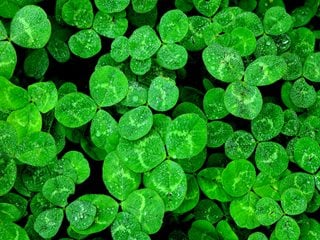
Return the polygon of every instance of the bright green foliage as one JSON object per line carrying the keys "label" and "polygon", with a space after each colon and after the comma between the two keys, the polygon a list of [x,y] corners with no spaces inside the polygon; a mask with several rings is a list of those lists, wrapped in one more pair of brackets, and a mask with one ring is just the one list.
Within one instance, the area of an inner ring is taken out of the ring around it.
{"label": "bright green foliage", "polygon": [[260,171],[273,176],[278,176],[286,170],[288,166],[289,161],[287,153],[285,148],[281,145],[275,142],[262,142],[257,145],[257,146],[255,154],[255,159],[256,165],[257,167]]}
{"label": "bright green foliage", "polygon": [[303,193],[298,189],[294,188],[288,188],[282,193],[281,198],[281,205],[285,213],[289,215],[297,215],[303,213],[307,208],[307,200]]}
{"label": "bright green foliage", "polygon": [[166,156],[164,144],[159,134],[155,131],[151,131],[148,135],[135,141],[132,141],[121,138],[117,149],[119,156],[122,161],[124,165],[133,171],[138,173],[145,172],[150,170],[156,166],[164,160]]}
{"label": "bright green foliage", "polygon": [[145,13],[151,11],[156,5],[158,0],[132,0],[131,2],[133,10],[138,13]]}
{"label": "bright green foliage", "polygon": [[147,87],[143,84],[136,81],[129,81],[129,86],[127,94],[125,98],[121,102],[122,105],[129,107],[136,107],[141,106],[146,104],[148,96],[148,91]]}
{"label": "bright green foliage", "polygon": [[266,56],[262,56],[250,63],[246,69],[244,76],[244,80],[249,84],[255,86],[263,86],[272,84],[281,79],[287,71],[287,67],[286,63],[282,57],[272,55],[268,55]]}
{"label": "bright green foliage", "polygon": [[177,86],[176,85],[175,81],[169,78],[161,77],[159,76],[152,80],[148,92],[148,105],[153,109],[157,111],[166,111],[174,107],[176,104],[178,100],[179,96],[179,90]]}
{"label": "bright green foliage", "polygon": [[72,53],[81,58],[88,58],[92,57],[98,53],[99,53],[102,47],[101,44],[101,40],[99,36],[94,30],[90,29],[84,29],[86,30],[81,30],[70,37],[70,38],[68,42],[69,47]]}
{"label": "bright green foliage", "polygon": [[221,0],[211,0],[207,1],[201,0],[192,0],[193,3],[197,11],[203,15],[207,17],[211,17],[215,14],[219,7],[221,2]]}
{"label": "bright green foliage", "polygon": [[224,147],[226,156],[232,160],[245,159],[249,158],[253,152],[256,146],[256,142],[251,133],[247,132],[243,130],[239,130],[234,132],[233,133],[226,141]]}
{"label": "bright green foliage", "polygon": [[76,93],[71,93],[67,94],[60,99],[59,100],[55,108],[55,116],[58,121],[65,126],[71,128],[76,128],[81,126],[89,122],[94,117],[96,110],[96,105],[92,99],[88,96],[82,93],[74,92]]}
{"label": "bright green foliage", "polygon": [[252,120],[251,125],[252,134],[253,134],[255,138],[259,141],[266,141],[271,139],[279,135],[284,124],[284,115],[282,110],[281,107],[275,104],[271,103],[265,103],[262,108],[261,112],[259,114],[256,118]]}
{"label": "bright green foliage", "polygon": [[10,39],[16,44],[22,47],[27,48],[41,48],[45,46],[49,40],[51,33],[51,24],[47,17],[47,15],[43,9],[37,6],[33,5],[27,5],[19,10],[14,16],[11,23],[10,30]]}
{"label": "bright green foliage", "polygon": [[91,226],[93,223],[95,219],[97,210],[96,206],[91,202],[87,201],[82,201],[77,199],[71,203],[66,207],[66,216],[69,222],[70,222],[70,226],[74,229],[80,230],[84,230]]}
{"label": "bright green foliage", "polygon": [[41,79],[45,74],[48,69],[49,65],[49,60],[47,52],[44,48],[40,48],[42,49],[36,49],[29,53],[24,62],[24,71],[27,76],[32,77],[37,79]]}
{"label": "bright green foliage", "polygon": [[216,43],[213,43],[204,50],[202,54],[202,58],[205,66],[209,73],[214,77],[224,82],[234,82],[241,79],[243,77],[244,69],[244,65],[240,55],[238,52],[230,48],[224,47]]}
{"label": "bright green foliage", "polygon": [[133,73],[137,75],[143,75],[147,73],[151,68],[152,62],[151,58],[149,58],[144,60],[140,60],[133,58],[131,58],[130,61],[130,68]]}
{"label": "bright green foliage", "polygon": [[300,229],[298,223],[292,218],[288,216],[283,216],[277,223],[275,227],[275,235],[277,239],[283,239],[294,240],[298,240],[300,235]]}
{"label": "bright green foliage", "polygon": [[245,195],[250,189],[253,185],[255,181],[256,175],[255,169],[251,162],[250,162],[246,160],[235,160],[231,162],[230,162],[223,171],[222,174],[222,185],[225,191],[230,195],[234,197],[239,197]]}
{"label": "bright green foliage", "polygon": [[192,113],[181,115],[174,119],[169,127],[168,133],[165,141],[168,153],[172,158],[187,158],[192,157],[196,155],[202,151],[205,147],[207,143],[207,129],[206,122],[201,118],[197,114]]}
{"label": "bright green foliage", "polygon": [[15,50],[12,44],[8,41],[0,41],[0,75],[6,78],[10,79],[12,76],[16,67],[17,61],[17,55]]}
{"label": "bright green foliage", "polygon": [[153,123],[153,118],[151,110],[147,107],[145,106],[142,106],[135,108],[127,112],[120,118],[118,128],[120,136],[128,140],[137,140],[141,138],[149,133],[152,127]]}
{"label": "bright green foliage", "polygon": [[188,56],[187,50],[182,46],[174,43],[170,43],[162,46],[161,47],[157,53],[157,60],[158,64],[164,68],[171,70],[176,70],[181,68],[185,66],[187,62]]}
{"label": "bright green foliage", "polygon": [[247,28],[253,32],[256,37],[262,35],[264,31],[263,30],[263,25],[261,19],[255,13],[249,12],[241,12],[240,14],[236,15],[235,21],[232,26],[233,28],[238,27],[243,27]]}
{"label": "bright green foliage", "polygon": [[298,132],[301,124],[296,113],[292,109],[288,109],[284,111],[284,124],[282,128],[281,133],[288,136],[293,136],[297,135]]}
{"label": "bright green foliage", "polygon": [[113,151],[116,147],[119,141],[118,124],[112,116],[107,112],[103,110],[99,110],[96,114],[92,120],[90,128],[90,134],[92,142],[98,147],[102,149],[104,149],[108,152],[109,152]]}
{"label": "bright green foliage", "polygon": [[256,44],[256,48],[254,54],[256,58],[258,58],[262,56],[271,55],[277,55],[277,46],[273,38],[267,35],[263,35],[257,39]]}
{"label": "bright green foliage", "polygon": [[229,84],[225,92],[224,99],[224,103],[227,110],[233,115],[240,118],[251,120],[258,116],[262,108],[263,101],[261,93],[259,89],[244,82],[235,82],[230,84]]}
{"label": "bright green foliage", "polygon": [[27,233],[23,228],[16,224],[11,222],[3,221],[3,219],[1,219],[0,222],[0,232],[2,233],[2,237],[6,238],[7,239],[14,239],[16,238],[20,240],[28,240],[30,239]]}
{"label": "bright green foliage", "polygon": [[89,202],[95,206],[96,208],[96,216],[95,216],[93,224],[91,225],[87,228],[83,230],[77,229],[72,229],[74,230],[78,233],[83,235],[87,235],[100,232],[102,231],[112,224],[117,214],[118,210],[118,204],[114,199],[109,196],[102,194],[87,194],[78,198],[77,201],[82,201]]}
{"label": "bright green foliage", "polygon": [[220,237],[226,237],[231,240],[236,240],[240,239],[238,237],[230,225],[226,220],[222,220],[216,225],[216,229]]}
{"label": "bright green foliage", "polygon": [[111,227],[111,232],[113,239],[118,240],[124,239],[128,239],[135,233],[133,232],[137,232],[141,231],[141,226],[135,216],[127,212],[119,212],[116,217]]}
{"label": "bright green foliage", "polygon": [[260,226],[260,224],[255,213],[256,205],[259,199],[257,195],[252,192],[250,192],[240,198],[237,198],[232,201],[230,205],[230,214],[231,216],[238,226],[242,228],[253,229]]}
{"label": "bright green foliage", "polygon": [[13,187],[16,180],[17,172],[17,167],[14,161],[15,160],[9,160],[7,161],[2,158],[0,158],[0,183],[2,187],[1,186],[0,192],[0,196],[2,196],[8,193],[12,188]]}
{"label": "bright green foliage", "polygon": [[233,129],[231,125],[227,123],[220,121],[213,121],[207,124],[208,131],[208,137],[207,146],[213,148],[221,147],[227,140],[229,138],[230,138],[233,133]]}
{"label": "bright green foliage", "polygon": [[129,38],[129,50],[130,56],[139,60],[144,60],[154,55],[160,47],[161,43],[158,37],[153,29],[149,26],[143,26],[139,28],[138,28],[133,32]]}
{"label": "bright green foliage", "polygon": [[188,236],[190,240],[205,239],[212,240],[217,239],[218,236],[216,230],[209,221],[203,220],[197,220],[192,223],[191,227],[188,232]]}
{"label": "bright green foliage", "polygon": [[204,164],[206,160],[207,154],[206,147],[205,149],[195,156],[193,157],[181,159],[176,159],[176,160],[184,170],[187,173],[193,173],[200,169]]}
{"label": "bright green foliage", "polygon": [[56,206],[65,207],[68,203],[67,198],[72,194],[74,194],[75,190],[75,185],[71,178],[62,175],[52,178],[48,179],[44,184],[42,188],[42,192],[45,198],[50,201],[50,202]]}
{"label": "bright green foliage", "polygon": [[154,169],[149,173],[145,175],[143,181],[145,186],[156,191],[160,196],[163,200],[165,205],[165,211],[172,211],[176,209],[180,206],[186,195],[187,187],[187,179],[181,166],[175,162],[171,161],[172,160],[168,160],[163,162]]}
{"label": "bright green foliage", "polygon": [[290,51],[293,53],[297,54],[300,58],[302,62],[304,62],[308,56],[314,52],[315,44],[315,36],[311,30],[307,28],[303,27],[300,28],[297,28],[288,33],[290,34],[289,35],[291,40],[291,46]]}
{"label": "bright green foliage", "polygon": [[248,240],[268,240],[268,239],[264,233],[260,232],[255,232],[251,234],[250,234],[248,238]]}
{"label": "bright green foliage", "polygon": [[116,38],[115,38],[111,45],[111,48],[110,53],[112,58],[117,62],[122,62],[126,60],[129,56],[129,47],[128,38],[124,36],[120,36]]}
{"label": "bright green foliage", "polygon": [[285,8],[281,7],[271,7],[266,11],[264,16],[263,21],[264,28],[266,33],[270,35],[279,35],[285,33],[289,31],[293,24],[293,21],[291,16],[286,12]]}
{"label": "bright green foliage", "polygon": [[4,157],[7,156],[12,157],[16,151],[17,149],[18,137],[16,129],[9,123],[5,121],[0,120],[0,157]]}
{"label": "bright green foliage", "polygon": [[214,120],[223,118],[229,114],[223,102],[223,101],[220,100],[224,98],[225,93],[224,89],[220,88],[213,88],[206,92],[206,93],[203,99],[203,108],[206,115],[209,120]]}
{"label": "bright green foliage", "polygon": [[[281,56],[285,61],[287,65],[287,69],[286,73],[282,78],[285,80],[293,80],[298,78],[302,75],[303,67],[302,63],[300,60],[299,56],[293,53],[287,52],[286,52],[281,55]],[[312,70],[313,72],[313,69]]]}
{"label": "bright green foliage", "polygon": [[121,70],[115,67],[109,66],[104,66],[99,68],[94,71],[90,78],[89,85],[91,95],[98,105],[104,107],[113,105],[121,101],[126,95],[128,91],[128,79]]}
{"label": "bright green foliage", "polygon": [[306,59],[303,66],[303,76],[309,80],[313,82],[320,82],[320,70],[319,66],[320,60],[320,53],[311,53]]}
{"label": "bright green foliage", "polygon": [[91,2],[88,0],[69,0],[63,5],[62,10],[62,17],[63,21],[67,23],[68,25],[76,27],[80,29],[90,28],[92,26],[94,14],[93,12],[93,8]]}
{"label": "bright green foliage", "polygon": [[257,218],[261,225],[265,226],[269,226],[275,223],[282,217],[283,213],[281,208],[277,202],[273,199],[268,197],[263,197],[257,201],[255,208],[255,214]]}
{"label": "bright green foliage", "polygon": [[58,38],[55,38],[51,37],[51,38],[47,45],[47,49],[48,51],[51,55],[57,62],[64,63],[70,60],[70,50],[66,42]]}
{"label": "bright green foliage", "polygon": [[316,173],[320,166],[320,148],[318,142],[313,139],[309,137],[302,137],[297,140],[294,145],[294,160],[301,168],[307,172],[312,173]]}
{"label": "bright green foliage", "polygon": [[[115,151],[108,154],[105,159],[103,165],[103,171],[102,175],[103,181],[106,187],[111,194],[116,198],[123,201],[127,198],[130,193],[138,188],[141,182],[141,178],[140,174],[136,173],[124,166],[116,151]],[[119,171],[115,171],[116,168]]]}
{"label": "bright green foliage", "polygon": [[230,46],[234,49],[239,52],[239,54],[243,57],[251,55],[255,50],[256,48],[256,39],[252,31],[247,28],[243,27],[238,27],[234,29],[233,29],[231,33],[231,42]]}
{"label": "bright green foliage", "polygon": [[211,200],[205,199],[206,200],[201,200],[197,205],[194,210],[195,219],[198,220],[207,220],[211,223],[214,224],[216,223],[223,218],[223,212],[215,202]]}
{"label": "bright green foliage", "polygon": [[156,191],[147,188],[143,188],[133,192],[128,196],[126,200],[121,203],[122,211],[130,213],[138,220],[141,225],[143,231],[149,234],[156,233],[161,227],[164,215],[165,207],[164,203],[160,196],[158,195]]}
{"label": "bright green foliage", "polygon": [[184,114],[188,113],[192,113],[196,114],[204,120],[206,121],[207,119],[205,115],[201,109],[195,104],[191,102],[183,102],[175,107],[172,115],[174,116],[172,117],[177,117]]}
{"label": "bright green foliage", "polygon": [[316,102],[317,94],[313,86],[308,84],[305,80],[304,78],[300,78],[294,82],[290,91],[290,98],[293,104],[297,107],[302,108],[306,108],[310,107]]}
{"label": "bright green foliage", "polygon": [[301,239],[307,239],[316,240],[319,236],[320,233],[319,228],[319,222],[312,218],[305,218],[300,221],[299,222],[300,232],[301,236],[300,234]]}
{"label": "bright green foliage", "polygon": [[57,233],[58,232],[63,220],[63,210],[59,208],[52,208],[47,210],[46,210],[39,214],[35,220],[34,227],[35,231],[42,237],[45,238],[49,238],[54,237]]}
{"label": "bright green foliage", "polygon": [[128,21],[120,11],[120,13],[108,14],[101,11],[99,11],[95,16],[93,24],[93,28],[99,35],[110,38],[115,38],[124,35],[128,28]]}
{"label": "bright green foliage", "polygon": [[0,40],[3,41],[1,40],[6,40],[8,36],[7,30],[6,29],[2,21],[0,19]]}
{"label": "bright green foliage", "polygon": [[47,165],[53,161],[56,155],[56,147],[54,138],[49,134],[45,132],[39,132],[41,131],[37,132],[30,133],[23,138],[19,146],[18,145],[17,159],[22,162],[29,165],[34,166],[43,166]]}
{"label": "bright green foliage", "polygon": [[188,31],[188,20],[187,16],[180,10],[177,9],[168,11],[161,17],[159,25],[159,32],[161,39],[164,43],[172,43],[181,41],[186,35]]}
{"label": "bright green foliage", "polygon": [[130,0],[96,0],[94,1],[97,8],[101,11],[107,13],[111,13],[120,12],[124,10],[130,4]]}

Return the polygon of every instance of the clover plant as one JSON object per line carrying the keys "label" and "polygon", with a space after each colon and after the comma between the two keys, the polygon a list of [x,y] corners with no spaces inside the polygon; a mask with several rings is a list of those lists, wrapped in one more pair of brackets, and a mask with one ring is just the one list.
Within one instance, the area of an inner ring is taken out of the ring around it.
{"label": "clover plant", "polygon": [[0,0],[0,239],[34,240],[49,239],[83,239],[146,240],[150,239],[191,240],[268,240],[320,240],[320,224],[318,219],[320,204],[320,88],[319,13],[320,0],[295,1],[283,0],[185,0]]}

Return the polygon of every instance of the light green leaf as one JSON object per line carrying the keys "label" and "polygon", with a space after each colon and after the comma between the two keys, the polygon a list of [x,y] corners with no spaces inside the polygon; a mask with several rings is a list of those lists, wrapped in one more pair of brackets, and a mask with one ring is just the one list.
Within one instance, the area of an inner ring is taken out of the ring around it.
{"label": "light green leaf", "polygon": [[80,29],[84,29],[89,28],[92,26],[94,16],[93,9],[91,2],[88,0],[69,0],[63,5],[62,10],[62,17],[63,21],[67,23],[68,25],[76,27]]}
{"label": "light green leaf", "polygon": [[97,8],[101,11],[107,13],[111,13],[120,12],[126,9],[129,4],[130,4],[130,0],[96,0],[94,1]]}
{"label": "light green leaf", "polygon": [[8,41],[0,41],[0,75],[8,79],[10,79],[12,76],[15,70],[17,62],[17,55],[15,50],[12,44]]}
{"label": "light green leaf", "polygon": [[156,60],[157,58],[157,63],[162,67],[166,69],[172,70],[176,70],[184,67],[187,63],[188,57],[188,53],[186,49],[182,46],[174,43],[168,43],[170,44],[165,44],[161,46],[157,53]]}
{"label": "light green leaf", "polygon": [[17,167],[15,162],[13,159],[7,160],[0,158],[0,186],[1,184],[0,192],[0,196],[2,196],[8,193],[13,187],[15,183],[17,175]]}
{"label": "light green leaf", "polygon": [[277,202],[273,199],[268,197],[263,197],[257,201],[255,208],[255,214],[257,219],[260,223],[261,225],[266,226],[270,226],[275,223],[282,217],[283,213],[281,208]]}
{"label": "light green leaf", "polygon": [[60,227],[61,227],[64,215],[63,210],[59,208],[53,208],[44,211],[38,215],[36,219],[35,218],[34,227],[35,230],[41,237],[46,238],[51,238],[55,236],[58,232]]}

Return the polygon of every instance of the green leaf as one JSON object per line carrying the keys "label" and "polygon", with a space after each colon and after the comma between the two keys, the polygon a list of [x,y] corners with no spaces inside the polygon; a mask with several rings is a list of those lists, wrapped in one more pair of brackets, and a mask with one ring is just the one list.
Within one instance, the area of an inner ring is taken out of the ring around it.
{"label": "green leaf", "polygon": [[181,159],[177,159],[175,160],[183,169],[186,173],[193,173],[200,169],[204,164],[206,160],[207,154],[206,147],[205,149],[195,156],[188,158]]}
{"label": "green leaf", "polygon": [[163,200],[165,205],[165,211],[172,211],[176,209],[180,206],[184,199],[186,195],[187,187],[187,179],[185,174],[181,166],[177,163],[170,160],[166,160],[160,164],[149,173],[145,173],[143,181],[145,187],[155,190],[160,196]]}
{"label": "green leaf", "polygon": [[115,67],[109,66],[104,66],[95,70],[92,74],[90,78],[89,85],[90,93],[92,97],[100,107],[105,107],[114,105],[124,99],[127,94],[128,90],[128,80],[125,74],[119,69]]}
{"label": "green leaf", "polygon": [[290,91],[290,98],[292,102],[296,107],[303,108],[308,108],[310,107],[316,102],[317,94],[313,85],[309,85],[305,80],[304,78],[300,78],[294,82]]}
{"label": "green leaf", "polygon": [[81,58],[87,59],[92,57],[99,53],[102,48],[102,45],[101,40],[99,36],[94,30],[90,29],[84,29],[86,30],[81,30],[71,36],[68,42],[69,47],[72,53]]}
{"label": "green leaf", "polygon": [[211,0],[207,1],[203,0],[192,0],[194,6],[198,12],[207,17],[211,17],[215,14],[219,7],[221,2],[221,0]]}
{"label": "green leaf", "polygon": [[113,40],[111,44],[111,48],[110,53],[111,57],[117,62],[122,62],[126,60],[129,56],[129,42],[127,37],[123,36],[119,36]]}
{"label": "green leaf", "polygon": [[7,79],[1,76],[0,77],[0,91],[2,95],[1,94],[0,103],[0,110],[6,112],[19,109],[25,107],[28,103],[28,95],[26,90],[21,87],[17,86],[12,83]]}
{"label": "green leaf", "polygon": [[279,135],[284,124],[284,115],[282,110],[281,107],[275,104],[271,103],[265,103],[262,107],[262,109],[258,116],[252,120],[251,125],[251,129],[252,133],[257,140],[260,141],[266,141],[271,139]]}
{"label": "green leaf", "polygon": [[188,17],[181,10],[175,9],[174,10],[170,10],[163,14],[160,20],[159,27],[159,32],[161,39],[164,43],[172,43],[181,41],[186,35],[188,31],[189,26],[188,25]]}
{"label": "green leaf", "polygon": [[256,178],[256,172],[253,164],[247,160],[235,160],[231,162],[230,162],[223,171],[222,174],[221,178],[222,182],[222,185],[225,191],[230,195],[234,197],[240,197],[246,194],[250,190],[254,183]]}
{"label": "green leaf", "polygon": [[70,58],[70,50],[66,42],[61,40],[57,38],[51,38],[49,42],[48,41],[47,49],[48,51],[55,60],[60,63],[64,63],[68,61]]}
{"label": "green leaf", "polygon": [[227,110],[233,115],[240,118],[251,120],[258,116],[262,108],[263,101],[261,93],[259,89],[244,82],[234,82],[230,83],[226,89],[224,97],[224,103]]}
{"label": "green leaf", "polygon": [[22,47],[27,48],[41,48],[45,46],[48,42],[51,34],[51,24],[49,20],[45,11],[41,7],[33,5],[27,5],[19,10],[14,16],[11,22],[10,31],[10,39],[16,44]]}
{"label": "green leaf", "polygon": [[260,232],[253,232],[255,233],[251,233],[248,237],[248,240],[268,240],[268,239],[264,233]]}
{"label": "green leaf", "polygon": [[239,80],[243,77],[244,69],[244,65],[240,55],[238,52],[230,48],[224,47],[217,43],[214,43],[209,46],[205,48],[202,54],[202,58],[205,66],[208,72],[215,78],[224,82],[234,82]]}
{"label": "green leaf", "polygon": [[135,232],[141,231],[141,225],[133,214],[126,212],[119,212],[116,217],[111,227],[111,233],[114,240],[130,239],[130,236]]}
{"label": "green leaf", "polygon": [[230,205],[230,214],[233,219],[237,225],[238,227],[243,228],[252,229],[256,228],[260,226],[260,224],[255,213],[255,207],[259,199],[257,195],[252,192],[249,192],[249,193],[240,198],[237,198],[232,201]]}
{"label": "green leaf", "polygon": [[168,43],[170,44],[165,44],[161,46],[157,53],[156,60],[157,58],[157,63],[162,67],[166,69],[172,70],[176,70],[182,68],[186,65],[188,59],[188,55],[187,51],[183,46],[173,43]]}
{"label": "green leaf", "polygon": [[307,207],[307,200],[305,196],[299,189],[293,188],[288,188],[282,193],[281,198],[281,205],[284,211],[287,215],[298,215],[306,211]]}
{"label": "green leaf", "polygon": [[206,93],[203,99],[203,109],[206,115],[209,120],[213,120],[220,119],[226,117],[229,113],[226,108],[223,102],[223,101],[220,100],[224,98],[225,93],[224,89],[220,88],[213,88],[206,92]]}
{"label": "green leaf", "polygon": [[177,86],[176,85],[175,81],[169,78],[159,76],[159,77],[154,78],[151,83],[148,92],[148,105],[153,109],[157,111],[167,111],[174,107],[178,101],[179,95],[179,90]]}
{"label": "green leaf", "polygon": [[143,188],[133,192],[128,196],[126,200],[121,203],[121,206],[124,212],[128,212],[135,216],[141,225],[143,231],[149,234],[155,233],[159,231],[161,227],[164,215],[165,210],[165,206],[163,201],[156,191],[147,188]]}
{"label": "green leaf", "polygon": [[283,239],[294,240],[298,240],[300,235],[300,229],[298,223],[292,218],[288,216],[283,216],[277,223],[275,227],[275,235],[277,239]]}
{"label": "green leaf", "polygon": [[7,160],[2,159],[4,158],[0,158],[0,186],[1,184],[0,192],[0,196],[2,196],[8,193],[13,187],[15,183],[17,175],[17,167],[15,162],[13,159]]}
{"label": "green leaf", "polygon": [[6,221],[2,221],[4,220],[2,218],[0,221],[0,228],[1,236],[6,239],[11,239],[26,240],[30,240],[30,239],[25,229],[14,223]]}
{"label": "green leaf", "polygon": [[309,80],[313,82],[320,82],[320,70],[319,66],[320,60],[320,53],[316,53],[318,52],[314,53],[311,53],[306,59],[303,66],[303,76]]}
{"label": "green leaf", "polygon": [[93,100],[88,96],[82,93],[75,92],[67,94],[60,99],[59,100],[55,108],[55,116],[58,121],[65,126],[71,128],[76,128],[82,126],[91,121],[95,114],[97,107]]}
{"label": "green leaf", "polygon": [[[303,64],[300,59],[299,56],[293,53],[287,52],[286,52],[281,55],[281,56],[285,61],[287,65],[287,69],[286,73],[282,78],[285,80],[294,80],[300,77],[301,77],[303,69]],[[310,70],[313,71],[313,70],[314,69]]]}
{"label": "green leaf", "polygon": [[48,133],[39,131],[40,132],[34,132],[30,133],[24,137],[23,137],[18,149],[17,155],[17,159],[22,162],[32,166],[45,166],[54,161],[56,154],[57,154],[55,141],[53,137]]}
{"label": "green leaf", "polygon": [[36,219],[35,218],[34,227],[35,230],[41,237],[46,238],[51,238],[55,236],[58,232],[60,227],[61,227],[64,215],[63,210],[58,208],[53,208],[44,211],[38,215]]}
{"label": "green leaf", "polygon": [[291,45],[290,52],[297,54],[300,58],[303,63],[309,55],[314,53],[315,47],[315,41],[316,41],[314,33],[309,29],[304,27],[300,27],[302,28],[297,28],[289,32],[289,36],[291,40]]}
{"label": "green leaf", "polygon": [[283,214],[282,210],[279,205],[274,199],[267,197],[263,197],[257,201],[255,208],[255,214],[257,219],[260,223],[261,225],[266,226],[270,226],[275,223],[281,218]]}
{"label": "green leaf", "polygon": [[[130,193],[137,189],[141,182],[141,175],[132,171],[123,165],[117,153],[115,151],[108,154],[105,159],[103,165],[102,172],[102,176],[103,182],[110,194],[116,198],[122,201],[126,199]],[[117,171],[114,170],[117,169]]]}
{"label": "green leaf", "polygon": [[166,155],[164,144],[159,134],[152,130],[149,134],[142,138],[135,141],[132,141],[121,138],[118,147],[117,145],[117,150],[120,158],[125,166],[135,172],[140,173],[148,171],[155,167],[159,164],[165,159]]}
{"label": "green leaf", "polygon": [[139,60],[144,60],[154,55],[160,47],[161,43],[155,31],[149,26],[145,25],[145,26],[140,27],[133,31],[133,32],[129,38],[129,50],[130,56]]}
{"label": "green leaf", "polygon": [[320,147],[317,141],[309,137],[302,137],[297,140],[294,145],[294,160],[298,165],[300,167],[307,172],[312,173],[316,173],[318,170],[320,166]]}
{"label": "green leaf", "polygon": [[133,10],[138,13],[145,13],[150,11],[154,8],[155,8],[158,1],[159,0],[132,0],[131,2]]}
{"label": "green leaf", "polygon": [[205,220],[197,220],[193,222],[188,232],[188,236],[190,240],[194,240],[203,239],[213,240],[218,239],[218,235],[216,230],[211,223]]}
{"label": "green leaf", "polygon": [[272,84],[276,82],[282,78],[285,74],[287,70],[287,65],[285,61],[282,57],[278,56],[270,55],[266,55],[268,56],[262,56],[258,58],[249,64],[245,71],[244,77],[244,81],[249,84],[255,86],[263,86]]}
{"label": "green leaf", "polygon": [[205,168],[200,171],[197,176],[198,183],[201,190],[208,198],[213,200],[217,200],[221,202],[227,202],[231,200],[232,199],[230,195],[224,190],[221,180],[223,168],[219,168],[209,167],[210,168]]}
{"label": "green leaf", "polygon": [[10,79],[12,76],[15,70],[17,62],[17,55],[15,50],[12,44],[8,41],[0,41],[0,75],[8,79]]}
{"label": "green leaf", "polygon": [[4,25],[2,20],[0,20],[0,40],[3,41],[1,40],[6,40],[8,37],[7,29],[6,29],[5,25]]}
{"label": "green leaf", "polygon": [[207,124],[208,134],[207,147],[214,148],[220,147],[231,137],[233,133],[233,129],[231,125],[225,122],[221,121],[212,121]]}
{"label": "green leaf", "polygon": [[288,32],[291,28],[293,24],[293,20],[291,16],[287,13],[285,8],[283,7],[271,7],[266,11],[264,16],[263,21],[264,28],[266,33],[270,35],[279,35]]}
{"label": "green leaf", "polygon": [[108,14],[101,11],[98,11],[98,12],[95,16],[93,24],[93,29],[100,35],[109,38],[115,38],[124,35],[128,28],[128,21],[125,17],[125,14],[120,13]]}
{"label": "green leaf", "polygon": [[226,220],[222,220],[216,225],[216,229],[220,237],[229,239],[230,240],[236,240],[240,239],[238,237],[230,225]]}
{"label": "green leaf", "polygon": [[19,177],[21,177],[21,181],[22,182],[18,183],[24,185],[28,194],[27,196],[30,196],[30,191],[33,192],[40,192],[42,189],[43,184],[49,179],[52,177],[52,173],[50,169],[49,170],[50,165],[43,167],[34,167],[29,165],[25,165],[21,170],[17,169],[20,170],[18,175],[17,176],[17,181],[20,181]]}
{"label": "green leaf", "polygon": [[263,56],[272,55],[277,55],[277,46],[273,38],[267,35],[263,35],[257,39],[256,44],[256,48],[254,54],[256,58],[256,59]]}
{"label": "green leaf", "polygon": [[201,118],[197,115],[193,113],[187,113],[179,116],[174,119],[169,127],[168,133],[165,141],[168,153],[173,159],[180,158],[189,158],[194,156],[200,153],[205,147],[207,143],[207,129],[206,122]]}
{"label": "green leaf", "polygon": [[153,118],[151,110],[146,106],[141,106],[136,108],[135,108],[127,112],[120,118],[118,127],[119,131],[119,134],[124,138],[128,140],[137,140],[143,137],[149,133],[152,127],[153,123]]}
{"label": "green leaf", "polygon": [[262,142],[257,145],[257,146],[255,154],[255,160],[257,168],[262,172],[269,174],[273,176],[278,176],[281,174],[287,169],[289,161],[288,156],[286,150],[283,146],[278,143],[274,142]]}
{"label": "green leaf", "polygon": [[203,199],[205,200],[201,200],[195,208],[194,211],[194,215],[196,220],[206,220],[210,222],[211,224],[215,224],[216,223],[223,218],[224,214],[216,202],[212,201],[213,200]]}
{"label": "green leaf", "polygon": [[50,202],[56,206],[63,207],[65,207],[68,203],[67,198],[71,195],[75,193],[75,185],[72,179],[66,176],[60,175],[61,176],[54,177],[47,180],[44,184],[42,188],[42,192],[45,198],[49,200]]}
{"label": "green leaf", "polygon": [[129,107],[136,107],[141,106],[146,104],[148,96],[148,88],[143,84],[137,81],[129,81],[129,86],[127,94],[125,98],[121,102],[122,105]]}
{"label": "green leaf", "polygon": [[229,158],[233,160],[245,159],[249,158],[252,154],[256,146],[256,142],[251,133],[247,132],[243,130],[239,130],[234,132],[233,133],[226,141],[224,147],[226,156]]}
{"label": "green leaf", "polygon": [[32,213],[34,217],[36,217],[42,212],[53,207],[53,204],[43,196],[42,192],[38,192],[40,193],[36,193],[32,198],[30,202],[30,207],[31,213]]}
{"label": "green leaf", "polygon": [[130,68],[133,73],[137,75],[143,75],[150,71],[152,64],[152,62],[151,58],[146,59],[144,60],[140,60],[133,58],[131,58],[130,61]]}
{"label": "green leaf", "polygon": [[44,48],[40,48],[42,49],[36,49],[30,52],[26,58],[25,59],[23,68],[25,73],[28,77],[33,77],[31,78],[39,79],[43,78],[48,69],[49,65],[49,58],[47,52]]}
{"label": "green leaf", "polygon": [[28,91],[29,97],[41,113],[46,113],[53,109],[55,107],[58,100],[58,92],[54,83],[50,81],[46,82],[40,82],[32,84],[28,86]]}
{"label": "green leaf", "polygon": [[130,4],[130,0],[96,0],[94,1],[97,8],[101,11],[107,13],[111,13],[120,12],[126,9],[129,4]]}
{"label": "green leaf", "polygon": [[16,129],[12,125],[5,121],[0,120],[0,158],[4,156],[6,156],[13,157],[16,152],[17,149],[18,137]]}
{"label": "green leaf", "polygon": [[70,226],[74,229],[80,230],[84,230],[90,227],[93,223],[95,219],[97,210],[96,206],[91,202],[85,201],[83,201],[78,199],[70,203],[66,208],[66,216],[69,222],[70,222]]}
{"label": "green leaf", "polygon": [[262,172],[258,174],[255,182],[253,188],[254,192],[261,197],[269,197],[277,201],[280,200],[279,184],[278,179],[279,181],[279,177],[275,177],[267,173]]}
{"label": "green leaf", "polygon": [[94,16],[93,9],[91,2],[88,0],[69,0],[63,5],[62,10],[62,18],[64,22],[71,26],[78,27],[76,28],[83,29],[90,28],[92,25]]}

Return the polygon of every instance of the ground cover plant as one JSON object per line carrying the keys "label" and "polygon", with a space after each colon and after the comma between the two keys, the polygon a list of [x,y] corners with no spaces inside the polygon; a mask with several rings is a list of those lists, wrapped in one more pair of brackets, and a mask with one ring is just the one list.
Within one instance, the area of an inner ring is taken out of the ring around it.
{"label": "ground cover plant", "polygon": [[1,0],[0,5],[0,239],[87,239],[142,240],[146,239],[265,240],[320,240],[320,225],[318,221],[320,201],[320,104],[319,1],[247,0],[55,0]]}

